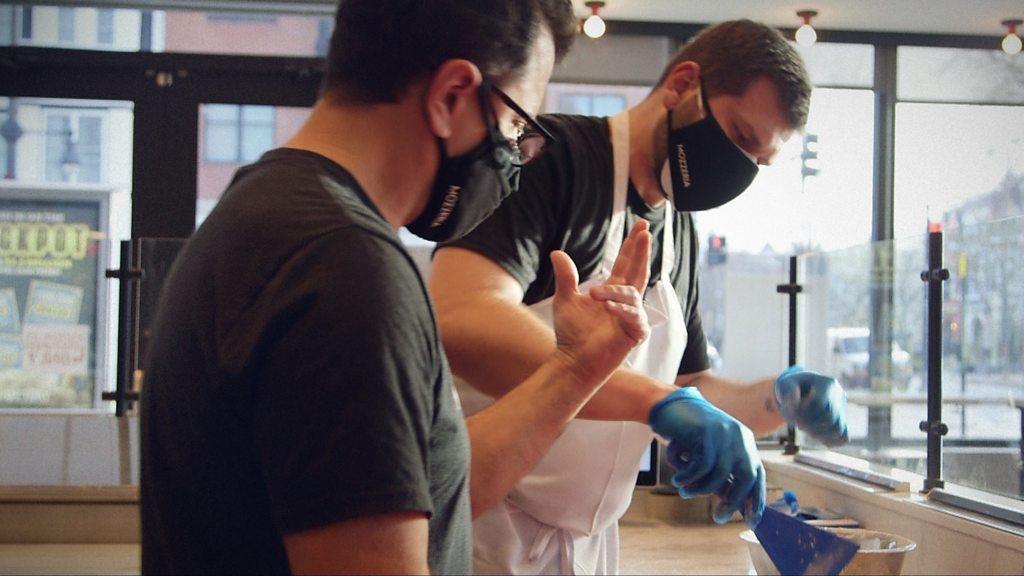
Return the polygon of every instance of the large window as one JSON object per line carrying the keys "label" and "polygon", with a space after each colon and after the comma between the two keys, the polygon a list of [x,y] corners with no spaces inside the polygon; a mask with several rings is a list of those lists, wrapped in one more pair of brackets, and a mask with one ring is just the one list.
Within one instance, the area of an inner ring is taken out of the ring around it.
{"label": "large window", "polygon": [[871,238],[871,214],[874,95],[871,89],[874,51],[870,46],[819,44],[802,51],[814,83],[833,87],[814,88],[806,130],[785,144],[771,166],[764,166],[749,189],[724,207],[694,214],[702,244],[700,309],[706,332],[720,360],[719,370],[726,376],[737,378],[763,378],[784,367],[788,360],[787,300],[775,291],[776,284],[788,282],[788,256],[814,250],[836,250],[865,243]]}
{"label": "large window", "polygon": [[895,139],[895,235],[921,234],[930,226],[944,229],[946,265],[952,276],[944,285],[942,347],[943,420],[949,427],[943,458],[943,476],[949,481],[1019,498],[1024,497],[1021,456],[1021,414],[1008,399],[1024,395],[1024,313],[1022,309],[1024,277],[1017,272],[1024,268],[1024,79],[1024,61],[998,51],[912,47],[898,49],[898,96]]}

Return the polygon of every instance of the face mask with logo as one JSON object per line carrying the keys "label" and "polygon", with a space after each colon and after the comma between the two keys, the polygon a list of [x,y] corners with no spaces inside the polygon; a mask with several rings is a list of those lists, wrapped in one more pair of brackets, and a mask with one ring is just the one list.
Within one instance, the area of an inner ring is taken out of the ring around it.
{"label": "face mask with logo", "polygon": [[442,138],[437,139],[441,160],[432,191],[425,209],[416,220],[407,225],[407,229],[414,234],[429,241],[442,242],[457,239],[469,233],[492,213],[506,197],[518,188],[520,167],[515,165],[513,149],[505,137],[491,119],[493,115],[488,97],[489,89],[485,82],[481,87],[481,108],[487,128],[487,135],[483,142],[468,152],[454,157],[448,157]]}
{"label": "face mask with logo", "polygon": [[751,183],[759,171],[757,164],[729,139],[710,111],[702,90],[701,96],[706,114],[705,118],[673,131],[671,110],[668,114],[668,155],[661,173],[662,188],[670,197],[675,208],[681,212],[690,212],[708,210],[724,205],[739,196]]}

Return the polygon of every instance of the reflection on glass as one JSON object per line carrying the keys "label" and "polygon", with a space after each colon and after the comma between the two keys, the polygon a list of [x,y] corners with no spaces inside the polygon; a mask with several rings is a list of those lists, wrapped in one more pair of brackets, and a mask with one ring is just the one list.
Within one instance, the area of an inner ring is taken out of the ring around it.
{"label": "reflection on glass", "polygon": [[801,257],[801,274],[805,287],[801,311],[801,358],[808,368],[834,376],[842,383],[848,394],[851,444],[842,450],[859,457],[912,470],[924,470],[924,436],[917,427],[924,414],[925,288],[919,273],[927,267],[925,236],[915,236],[908,239],[863,245],[830,252],[809,253]]}
{"label": "reflection on glass", "polygon": [[[943,287],[943,418],[950,430],[948,438],[960,440],[962,445],[947,445],[944,451],[943,474],[948,481],[1024,499],[1019,443],[1021,439],[1021,409],[1024,405],[1024,250],[1024,218],[1018,216],[997,221],[947,228],[944,237],[945,266],[950,270],[950,279]],[[969,207],[957,214],[962,221],[968,218]]]}

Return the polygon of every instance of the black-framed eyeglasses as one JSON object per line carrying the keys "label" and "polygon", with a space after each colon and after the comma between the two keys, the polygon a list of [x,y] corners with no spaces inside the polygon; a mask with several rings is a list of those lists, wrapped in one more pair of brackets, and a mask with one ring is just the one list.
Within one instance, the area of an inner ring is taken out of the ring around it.
{"label": "black-framed eyeglasses", "polygon": [[547,142],[556,140],[554,136],[509,96],[490,82],[486,82],[486,87],[497,96],[505,104],[517,114],[517,118],[513,121],[514,135],[510,137],[506,136],[514,152],[513,162],[520,166],[527,164],[541,154]]}

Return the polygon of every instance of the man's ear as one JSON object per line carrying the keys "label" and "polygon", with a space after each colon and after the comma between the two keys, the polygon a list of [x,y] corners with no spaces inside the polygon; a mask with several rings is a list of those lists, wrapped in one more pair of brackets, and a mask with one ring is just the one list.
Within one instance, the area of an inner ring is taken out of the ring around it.
{"label": "man's ear", "polygon": [[470,112],[480,114],[476,109],[479,105],[477,95],[477,88],[482,81],[482,74],[475,64],[465,59],[453,59],[445,62],[436,70],[427,84],[425,94],[425,105],[429,126],[436,136],[442,138],[450,138],[454,126],[458,124],[460,119]]}
{"label": "man's ear", "polygon": [[694,89],[699,85],[700,71],[700,65],[692,61],[683,61],[672,68],[661,87],[663,105],[666,109],[671,110],[676,108],[688,92]]}

